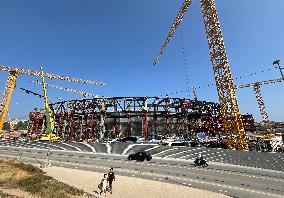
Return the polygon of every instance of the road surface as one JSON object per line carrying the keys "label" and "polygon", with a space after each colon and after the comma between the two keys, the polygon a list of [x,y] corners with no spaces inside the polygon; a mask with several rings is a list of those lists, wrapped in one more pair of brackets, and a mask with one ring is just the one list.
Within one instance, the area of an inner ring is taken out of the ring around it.
{"label": "road surface", "polygon": [[110,167],[114,167],[116,174],[127,176],[172,183],[195,188],[203,189],[228,195],[232,197],[240,197],[244,198],[255,197],[263,198],[272,197],[284,197],[284,172],[232,165],[211,162],[207,168],[196,167],[192,165],[192,160],[162,158],[157,156],[153,158],[150,162],[127,161],[127,155],[115,154],[103,154],[87,152],[52,150],[47,158],[47,149],[0,146],[0,154],[16,158],[26,162],[39,163],[48,162],[55,166],[65,167],[98,172],[107,172]]}

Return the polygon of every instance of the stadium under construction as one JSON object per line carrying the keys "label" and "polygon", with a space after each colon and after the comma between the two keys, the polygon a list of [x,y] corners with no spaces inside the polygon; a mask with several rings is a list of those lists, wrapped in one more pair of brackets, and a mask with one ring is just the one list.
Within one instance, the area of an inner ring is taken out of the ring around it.
{"label": "stadium under construction", "polygon": [[[191,138],[201,131],[208,135],[219,137],[225,135],[223,122],[218,103],[181,98],[140,97],[114,97],[112,98],[99,98],[76,100],[61,101],[56,103],[50,104],[54,126],[54,132],[64,141],[91,141],[102,140],[105,138],[119,138],[133,136],[143,137],[146,141],[151,139],[151,135],[155,133],[162,133],[166,136],[171,136],[182,137],[186,139]],[[29,128],[29,133],[37,135],[44,132],[45,113],[40,111],[30,112],[29,117],[30,121]],[[244,125],[245,131],[255,131],[254,120],[252,115],[242,115],[242,120]]]}

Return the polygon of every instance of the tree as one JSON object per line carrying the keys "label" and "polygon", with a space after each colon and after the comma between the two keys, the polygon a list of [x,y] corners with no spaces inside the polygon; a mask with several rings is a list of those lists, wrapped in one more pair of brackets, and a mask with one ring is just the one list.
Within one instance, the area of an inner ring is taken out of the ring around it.
{"label": "tree", "polygon": [[17,128],[19,130],[27,130],[27,126],[26,123],[22,122],[24,121],[20,121],[16,124],[18,125],[14,128]]}
{"label": "tree", "polygon": [[3,130],[8,131],[9,129],[9,124],[6,120],[6,122],[4,122],[3,126]]}

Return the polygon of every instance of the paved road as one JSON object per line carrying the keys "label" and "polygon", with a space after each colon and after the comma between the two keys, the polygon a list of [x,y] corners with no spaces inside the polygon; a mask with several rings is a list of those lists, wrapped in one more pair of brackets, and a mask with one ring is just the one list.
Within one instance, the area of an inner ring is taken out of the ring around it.
{"label": "paved road", "polygon": [[[284,197],[284,172],[229,165],[211,162],[207,168],[193,167],[192,160],[172,159],[167,159],[156,156],[149,162],[139,162],[126,160],[127,155],[123,155],[103,154],[87,152],[68,151],[52,150],[49,156],[49,162],[54,166],[59,166],[79,169],[100,172],[106,172],[112,165],[117,175],[122,175],[166,182],[213,191],[225,194],[234,197],[240,197],[244,198],[255,197],[263,198],[272,197]],[[17,158],[27,162],[40,163],[47,160],[47,150],[36,148],[26,148],[6,146],[0,146],[0,154]]]}
{"label": "paved road", "polygon": [[[268,153],[254,152],[238,151],[222,149],[207,148],[199,147],[179,147],[181,148],[167,146],[135,144],[119,143],[102,144],[98,143],[89,144],[85,143],[75,143],[77,142],[69,143],[51,143],[51,150],[68,151],[85,152],[96,153],[115,154],[119,154],[128,155],[128,154],[143,150],[148,150],[153,156],[168,159],[178,159],[193,160],[199,155],[197,154],[202,154],[208,162],[217,162],[229,164],[260,168],[273,170],[284,171],[284,153]],[[5,146],[13,146],[18,147],[33,148],[46,149],[50,146],[48,142],[35,142],[23,141],[25,142],[17,141],[7,141],[0,140],[0,145]]]}

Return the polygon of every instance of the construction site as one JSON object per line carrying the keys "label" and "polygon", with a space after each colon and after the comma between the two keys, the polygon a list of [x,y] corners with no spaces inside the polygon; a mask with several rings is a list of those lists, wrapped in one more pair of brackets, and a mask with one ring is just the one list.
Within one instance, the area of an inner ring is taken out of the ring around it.
{"label": "construction site", "polygon": [[[233,81],[228,58],[225,48],[220,25],[214,1],[205,0],[201,2],[202,11],[212,66],[214,72],[219,99],[219,103],[198,100],[193,86],[193,98],[182,98],[149,96],[137,97],[100,97],[94,94],[74,89],[66,88],[56,85],[45,83],[45,79],[55,79],[104,87],[105,83],[47,73],[42,70],[36,71],[4,66],[0,66],[0,71],[9,73],[2,97],[0,107],[0,129],[2,130],[8,111],[11,98],[16,85],[17,76],[25,75],[36,76],[42,79],[30,83],[41,85],[43,89],[43,95],[24,88],[19,88],[23,91],[43,99],[44,108],[39,107],[37,111],[28,112],[29,120],[27,138],[31,140],[41,140],[42,137],[56,141],[73,142],[102,142],[106,139],[121,139],[127,137],[135,136],[147,142],[157,138],[158,133],[162,134],[163,138],[177,137],[185,141],[199,141],[197,135],[201,133],[205,135],[207,142],[215,138],[229,149],[248,150],[250,145],[250,150],[255,150],[256,145],[260,144],[270,148],[264,150],[283,151],[283,135],[272,130],[266,110],[260,88],[264,85],[275,83],[282,83],[284,79],[280,60],[276,60],[272,63],[281,73],[281,77],[276,79],[253,82],[236,86]],[[239,108],[236,91],[243,88],[253,88],[262,119],[262,124],[265,129],[263,133],[256,133],[255,121],[251,114],[242,115]],[[166,48],[191,4],[191,0],[185,0],[176,17],[164,42],[153,63],[155,66]],[[47,89],[52,88],[62,91],[80,94],[84,99],[69,100],[52,103],[48,102]],[[1,131],[0,136],[4,138],[13,137],[8,134],[14,132],[11,123],[9,132]]]}
{"label": "construction site", "polygon": [[[0,198],[7,192],[14,197],[26,197],[25,192],[30,192],[31,197],[68,197],[66,193],[98,198],[105,197],[162,197],[169,198],[173,196],[184,198],[193,196],[192,192],[201,197],[218,197],[235,197],[250,198],[283,197],[284,167],[284,117],[282,104],[284,75],[284,65],[281,61],[283,49],[281,33],[284,27],[279,22],[283,13],[284,3],[278,0],[272,3],[262,0],[241,1],[209,0],[184,0],[180,1],[148,0],[138,3],[131,0],[117,1],[87,1],[81,2],[64,0],[56,3],[45,2],[39,3],[32,0],[27,5],[7,2],[0,6],[7,8],[0,13],[4,15],[2,38],[3,50],[1,54],[3,61],[0,70],[2,97],[0,101]],[[42,177],[66,190],[61,190],[46,183],[40,184]],[[57,195],[47,192],[48,188],[60,190]],[[7,190],[12,186],[25,194],[15,194],[15,190]],[[37,187],[30,187],[35,180]],[[170,186],[165,189],[161,187],[166,184]],[[114,181],[114,192],[111,188]],[[10,170],[9,175],[4,172]]]}

